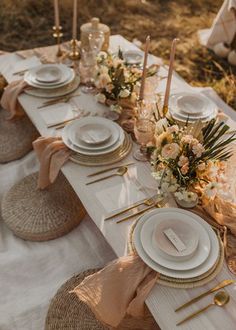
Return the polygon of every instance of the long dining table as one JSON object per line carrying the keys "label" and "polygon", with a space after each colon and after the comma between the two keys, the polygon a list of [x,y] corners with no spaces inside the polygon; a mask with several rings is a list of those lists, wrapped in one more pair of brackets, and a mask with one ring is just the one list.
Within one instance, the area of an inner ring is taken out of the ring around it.
{"label": "long dining table", "polygon": [[[134,220],[129,220],[117,225],[113,220],[104,222],[104,218],[116,211],[133,203],[151,196],[155,194],[155,181],[151,174],[151,169],[148,163],[138,162],[133,158],[132,154],[137,145],[134,143],[132,152],[123,160],[118,165],[134,162],[128,169],[128,174],[121,178],[117,177],[91,185],[86,185],[88,174],[107,167],[87,167],[68,161],[62,168],[63,173],[84,205],[91,220],[96,225],[97,235],[96,240],[103,240],[101,253],[98,257],[101,263],[106,262],[116,257],[120,257],[128,253],[129,232]],[[164,286],[157,283],[145,302],[161,329],[166,330],[180,329],[197,330],[202,329],[213,330],[217,329],[232,330],[236,328],[236,284],[232,285],[224,289],[231,295],[230,303],[223,308],[214,307],[207,312],[185,324],[177,327],[176,323],[189,314],[203,307],[213,300],[212,294],[179,313],[174,311],[177,307],[195,296],[204,292],[225,279],[236,279],[228,270],[226,264],[214,280],[202,287],[191,289],[177,289]],[[211,99],[229,117],[227,122],[234,130],[236,127],[236,112],[221,100],[219,96],[210,88],[194,88],[184,81],[178,74],[174,73],[171,88],[171,93],[189,91],[202,93]],[[24,93],[19,96],[19,101],[26,113],[42,136],[51,136],[60,135],[60,131],[53,128],[47,128],[38,108],[46,99],[34,97]],[[0,56],[0,71],[9,83],[17,78],[13,74],[15,64],[24,60],[21,56],[15,53]],[[80,108],[89,109],[91,114],[102,115],[107,110],[105,106],[97,103],[93,95],[81,93],[72,101]],[[57,285],[61,284],[67,275],[75,273],[77,269],[75,265],[71,268],[70,258],[75,257],[76,251],[69,251],[74,247],[69,245],[64,249],[69,263],[64,267],[60,268],[61,278],[58,273]],[[130,50],[138,48],[120,35],[110,37],[110,51],[115,52],[119,47],[123,50]],[[159,79],[157,89],[160,93],[164,93],[168,69],[165,65],[161,65],[158,74],[163,79]],[[26,330],[30,329],[39,330],[44,321],[38,322],[36,327],[32,324],[22,321],[24,317],[31,317],[27,314],[22,314],[21,327],[16,325],[11,330],[20,329]],[[82,223],[75,231],[77,235],[81,231],[90,237],[91,251],[96,254],[91,231],[95,227],[85,228]],[[38,165],[33,152],[26,157],[28,164],[33,168],[37,169]],[[9,171],[10,165],[0,165],[0,175],[2,181],[4,173],[11,176]],[[27,292],[27,295],[40,293],[42,286],[40,282],[37,287],[33,287],[31,292]],[[54,241],[54,247],[62,246],[67,237],[63,237]],[[3,308],[3,299],[0,297],[0,311],[6,312],[6,308],[11,308],[10,302]],[[0,249],[0,258],[13,258],[13,255],[7,255],[8,250],[4,251]],[[16,247],[19,239],[12,236],[9,243]],[[170,199],[165,207],[176,207],[174,200]],[[1,314],[0,316],[0,329],[9,330],[7,323],[1,324]],[[83,268],[92,266],[90,263],[86,264],[86,257],[82,258]],[[39,316],[41,318],[46,317],[45,310],[48,300]],[[20,280],[23,274],[19,274],[18,286],[23,286],[25,282]],[[149,64],[154,63],[157,59],[150,54]],[[48,290],[53,297],[56,288],[49,287]],[[42,258],[46,258],[50,261],[50,255],[41,252]],[[7,280],[8,274],[5,274],[6,285],[0,282],[0,286],[8,287]],[[51,244],[49,242],[30,244],[43,245]],[[47,279],[48,274],[42,270],[43,276]],[[4,233],[8,229],[3,229],[2,238],[4,240]],[[15,273],[20,259],[15,264]],[[47,290],[46,280],[43,289]],[[37,307],[31,313],[37,313]],[[24,290],[15,293],[22,294]],[[20,306],[14,309],[20,311]],[[72,238],[76,241],[76,235]],[[24,304],[24,296],[21,303]],[[10,253],[14,254],[13,248]],[[101,257],[104,252],[105,258]],[[28,257],[33,259],[34,255]],[[11,315],[9,310],[9,320]],[[99,265],[98,261],[95,266]],[[70,273],[67,268],[71,269]]]}

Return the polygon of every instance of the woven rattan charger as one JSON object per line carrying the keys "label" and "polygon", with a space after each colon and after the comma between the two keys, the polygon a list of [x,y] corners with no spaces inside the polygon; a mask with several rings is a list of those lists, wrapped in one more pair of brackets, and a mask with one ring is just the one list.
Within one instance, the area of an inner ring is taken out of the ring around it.
{"label": "woven rattan charger", "polygon": [[[86,277],[94,273],[99,269],[95,270],[88,270],[79,274],[79,275],[74,276],[61,286],[52,300],[50,304],[45,323],[45,330],[108,330],[108,328],[103,326],[95,317],[89,307],[78,298],[75,293],[68,293],[72,290]],[[116,329],[119,330],[160,330],[154,319],[148,310],[146,309],[145,319],[135,319],[127,316]]]}
{"label": "woven rattan charger", "polygon": [[9,113],[1,108],[0,111],[0,163],[5,163],[22,158],[24,156],[32,149],[32,143],[39,135],[37,131],[33,125],[30,120],[26,115],[20,119],[14,120],[7,120],[7,117],[9,117]]}
{"label": "woven rattan charger", "polygon": [[23,239],[33,241],[45,241],[57,238],[66,234],[79,225],[79,224],[84,217],[86,212],[82,204],[72,188],[62,173],[60,172],[55,182],[47,189],[43,190],[37,189],[37,185],[38,173],[31,174],[13,186],[10,190],[4,197],[2,203],[2,216],[3,220],[10,230],[17,236]]}

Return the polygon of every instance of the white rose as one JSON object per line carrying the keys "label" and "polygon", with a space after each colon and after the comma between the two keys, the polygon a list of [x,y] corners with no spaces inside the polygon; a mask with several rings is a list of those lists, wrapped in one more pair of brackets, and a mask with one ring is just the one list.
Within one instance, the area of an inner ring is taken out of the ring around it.
{"label": "white rose", "polygon": [[122,110],[122,107],[117,104],[115,105],[110,105],[110,110],[116,112],[120,114]]}
{"label": "white rose", "polygon": [[99,93],[97,94],[96,94],[95,98],[97,102],[104,104],[106,101],[106,96],[104,94],[100,93]]}
{"label": "white rose", "polygon": [[119,97],[123,98],[127,98],[130,94],[130,91],[126,89],[122,90],[121,90],[119,94]]}

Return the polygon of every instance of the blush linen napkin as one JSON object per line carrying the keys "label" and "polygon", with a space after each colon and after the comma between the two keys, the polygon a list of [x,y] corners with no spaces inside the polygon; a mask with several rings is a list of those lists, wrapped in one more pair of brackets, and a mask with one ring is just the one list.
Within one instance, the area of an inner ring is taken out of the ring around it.
{"label": "blush linen napkin", "polygon": [[38,189],[44,189],[54,182],[61,168],[65,162],[70,158],[71,152],[65,145],[60,137],[40,137],[33,142],[33,147],[39,160],[40,166],[38,181]]}
{"label": "blush linen napkin", "polygon": [[136,255],[129,255],[113,261],[104,268],[96,273],[85,278],[81,284],[74,289],[71,293],[75,293],[79,298],[89,306],[99,321],[109,327],[117,327],[122,321],[126,314],[130,315],[136,318],[140,318],[144,316],[144,303],[149,293],[155,284],[158,278],[158,273],[150,268]]}
{"label": "blush linen napkin", "polygon": [[7,119],[11,119],[24,116],[25,114],[23,110],[18,101],[18,97],[24,90],[28,85],[24,80],[16,80],[9,84],[5,89],[2,96],[1,101],[1,106],[10,113],[10,117]]}

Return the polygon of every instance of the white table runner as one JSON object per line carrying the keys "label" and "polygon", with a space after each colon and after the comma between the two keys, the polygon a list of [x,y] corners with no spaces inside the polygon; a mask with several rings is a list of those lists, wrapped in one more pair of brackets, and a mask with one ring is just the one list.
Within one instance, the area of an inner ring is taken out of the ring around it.
{"label": "white table runner", "polygon": [[[123,183],[123,179],[119,177],[89,186],[84,185],[88,180],[85,176],[95,170],[69,162],[62,168],[62,170],[86,208],[89,214],[108,242],[118,256],[124,255],[127,251],[127,244],[128,234],[132,221],[128,221],[118,225],[111,221],[104,222],[104,218],[110,212],[114,205],[114,200],[118,201],[116,208],[124,206],[124,201],[130,202],[130,191],[127,187],[136,186],[137,194],[141,194],[138,189],[139,185],[137,176],[132,176]],[[230,294],[232,298],[231,303],[227,305],[225,309],[213,308],[209,312],[178,328],[174,325],[183,317],[195,310],[202,307],[210,301],[211,297],[206,298],[180,314],[175,314],[174,309],[179,305],[195,295],[200,293],[215,285],[222,279],[234,277],[225,268],[218,277],[209,284],[201,288],[190,290],[181,290],[169,288],[157,285],[149,296],[146,302],[161,328],[165,330],[180,329],[190,329],[197,330],[200,328],[210,330],[220,329],[233,330],[235,327],[236,317],[234,312],[236,305],[236,291],[235,286],[231,286],[226,289]],[[34,124],[42,135],[46,136],[55,135],[55,130],[47,128],[41,116],[37,106],[41,105],[42,100],[23,94],[19,99],[22,105]],[[0,57],[0,69],[9,81],[13,80],[8,65],[12,65],[21,59],[14,54]],[[91,96],[81,93],[76,102],[87,105],[90,111],[95,109],[101,111],[105,110],[103,106],[95,103]],[[219,102],[218,106],[235,119],[236,119],[234,111],[221,100],[209,89],[197,89],[202,91],[216,102]],[[172,85],[172,93],[186,90],[198,90],[191,87],[177,75],[175,74]],[[123,49],[127,50],[136,47],[120,36],[115,36],[111,38],[111,47],[114,51],[120,44]],[[79,235],[83,236],[88,234],[83,232],[83,228],[80,226],[69,235]],[[143,176],[143,182],[152,180],[149,171],[145,170]],[[159,86],[159,90],[163,93],[165,86],[165,80],[162,80]],[[134,160],[132,154],[120,163],[126,163]],[[60,240],[67,241],[67,236],[53,242],[57,248]],[[74,268],[70,264],[71,270],[79,272],[81,264]],[[143,169],[147,169],[149,165],[144,163],[137,165]],[[166,68],[162,67],[160,71],[161,75],[166,76]],[[109,191],[114,194],[111,202],[107,198]],[[77,260],[76,253],[69,258],[74,266],[73,259]],[[144,193],[150,196],[154,191],[153,190]],[[65,280],[67,273],[62,275],[61,281]],[[96,244],[103,240],[100,236]],[[41,290],[39,285],[35,290]],[[49,285],[47,291],[51,293]],[[47,261],[51,258],[49,253]],[[233,121],[229,120],[232,125],[234,125]],[[41,329],[33,327],[34,330]],[[150,61],[155,58],[150,57]],[[122,200],[118,199],[122,195]],[[112,206],[106,204],[110,202]],[[39,244],[49,244],[49,242]],[[86,264],[86,259],[82,261]],[[32,329],[29,327],[24,330]],[[111,257],[110,253],[107,259]],[[138,195],[137,200],[141,197]],[[81,247],[76,252],[80,251]],[[5,327],[4,330],[9,328]]]}

